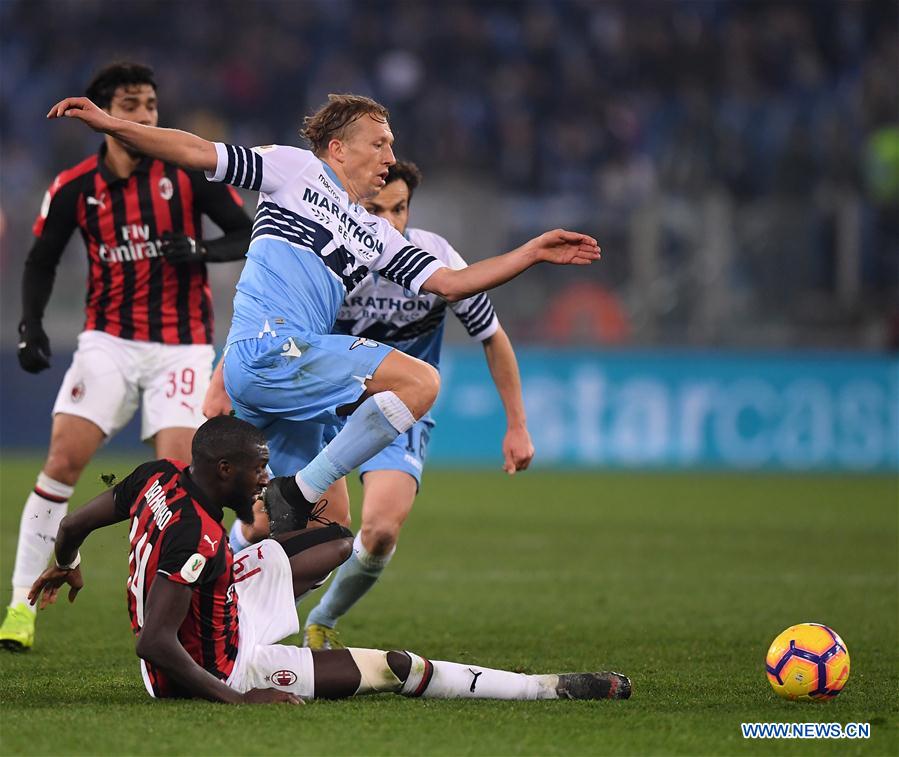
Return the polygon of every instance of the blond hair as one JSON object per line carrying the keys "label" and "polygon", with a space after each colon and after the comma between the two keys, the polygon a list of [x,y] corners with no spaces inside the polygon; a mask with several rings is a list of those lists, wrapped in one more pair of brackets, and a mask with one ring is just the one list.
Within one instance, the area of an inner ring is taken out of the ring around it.
{"label": "blond hair", "polygon": [[300,134],[310,143],[313,153],[320,156],[325,153],[331,139],[345,139],[348,127],[363,115],[370,115],[374,120],[384,123],[388,123],[389,115],[387,109],[379,103],[367,97],[348,94],[329,94],[327,103],[310,116],[305,117]]}

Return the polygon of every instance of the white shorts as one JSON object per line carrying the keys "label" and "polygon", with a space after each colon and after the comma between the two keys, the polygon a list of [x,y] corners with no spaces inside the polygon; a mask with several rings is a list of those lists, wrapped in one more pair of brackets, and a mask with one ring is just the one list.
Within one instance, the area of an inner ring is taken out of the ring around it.
{"label": "white shorts", "polygon": [[312,653],[308,648],[277,644],[281,640],[300,631],[293,591],[292,573],[288,557],[279,543],[271,539],[266,539],[237,553],[234,559],[234,585],[237,596],[239,625],[238,652],[234,668],[227,681],[228,685],[242,693],[254,688],[274,688],[308,698],[314,695],[314,679]]}
{"label": "white shorts", "polygon": [[83,417],[97,425],[110,438],[129,422],[142,399],[142,417],[141,440],[151,439],[160,430],[170,428],[197,428],[205,421],[201,407],[211,377],[214,349],[211,345],[174,345],[128,340],[97,331],[85,331],[79,335],[77,349],[62,384],[53,409],[53,414],[62,413]]}

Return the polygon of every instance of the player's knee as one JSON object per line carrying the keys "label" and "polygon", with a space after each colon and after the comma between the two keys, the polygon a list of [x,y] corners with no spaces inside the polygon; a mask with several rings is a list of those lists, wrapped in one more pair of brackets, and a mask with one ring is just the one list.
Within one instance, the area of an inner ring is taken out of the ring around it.
{"label": "player's knee", "polygon": [[361,530],[361,536],[364,547],[373,555],[380,556],[388,554],[396,545],[400,529],[400,524],[388,521],[380,521],[372,523],[363,523]]}
{"label": "player's knee", "polygon": [[386,661],[391,670],[401,682],[405,682],[409,675],[411,668],[411,658],[407,653],[400,651],[388,651],[386,657]]}
{"label": "player's knee", "polygon": [[55,449],[51,448],[42,471],[53,480],[69,486],[75,486],[84,468],[84,462],[76,455],[65,449]]}
{"label": "player's knee", "polygon": [[338,539],[334,541],[337,560],[337,565],[341,565],[348,560],[352,553],[353,547],[353,536]]}
{"label": "player's knee", "polygon": [[410,371],[407,377],[408,386],[415,398],[415,407],[409,408],[418,419],[427,412],[436,400],[440,387],[440,375],[434,367],[423,361],[417,361],[414,370]]}
{"label": "player's knee", "polygon": [[429,407],[435,402],[439,392],[441,383],[439,373],[432,365],[425,363],[424,365],[422,381],[423,387],[423,394],[429,401]]}

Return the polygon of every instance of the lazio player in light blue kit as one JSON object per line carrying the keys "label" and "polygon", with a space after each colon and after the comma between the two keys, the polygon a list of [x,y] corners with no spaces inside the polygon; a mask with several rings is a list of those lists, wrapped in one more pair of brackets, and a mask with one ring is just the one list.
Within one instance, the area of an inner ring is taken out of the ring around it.
{"label": "lazio player in light blue kit", "polygon": [[[527,468],[535,452],[527,429],[518,368],[513,349],[485,293],[450,304],[431,294],[416,295],[376,273],[370,273],[345,299],[337,315],[335,331],[388,344],[438,368],[447,310],[451,309],[473,339],[481,343],[507,417],[507,429],[502,446],[505,470],[511,474]],[[325,595],[307,617],[304,644],[313,649],[341,648],[335,628],[337,621],[372,587],[394,554],[401,527],[410,513],[421,482],[433,421],[428,413],[410,429],[358,468],[364,488],[361,528],[354,542],[353,556],[342,565]],[[420,172],[414,164],[401,161],[390,167],[384,189],[363,204],[370,213],[386,219],[411,242],[453,268],[463,268],[467,263],[445,239],[434,233],[408,227],[410,197],[421,181]],[[231,532],[231,545],[238,550],[269,535],[269,525],[264,513],[258,513],[253,527],[236,520]],[[229,412],[231,407],[220,380],[215,382],[204,403],[204,411],[209,415]]]}
{"label": "lazio player in light blue kit", "polygon": [[[249,148],[210,142],[188,132],[147,126],[114,118],[84,97],[63,99],[50,110],[48,118],[73,117],[146,155],[207,173],[207,178],[260,192],[252,239],[234,303],[234,315],[224,362],[225,384],[238,414],[264,430],[270,442],[273,471],[281,474],[294,449],[304,446],[306,423],[333,424],[347,419],[342,429],[311,461],[293,475],[279,475],[269,484],[265,498],[273,533],[303,526],[315,503],[341,478],[406,433],[431,408],[439,389],[439,377],[432,365],[373,340],[330,333],[345,295],[372,270],[414,293],[429,292],[453,303],[505,283],[539,262],[586,265],[601,257],[595,238],[562,230],[549,231],[512,251],[460,269],[451,268],[407,240],[387,221],[367,213],[360,203],[378,193],[395,161],[386,108],[367,98],[339,94],[305,122],[303,133],[313,150],[284,146]],[[333,509],[327,517],[341,520]]]}

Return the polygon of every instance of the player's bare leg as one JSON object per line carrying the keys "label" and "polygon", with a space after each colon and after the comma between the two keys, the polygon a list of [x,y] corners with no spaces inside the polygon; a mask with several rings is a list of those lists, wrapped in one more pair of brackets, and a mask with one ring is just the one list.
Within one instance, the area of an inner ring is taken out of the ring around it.
{"label": "player's bare leg", "polygon": [[6,617],[0,629],[0,647],[16,651],[23,651],[32,647],[34,635],[34,609],[27,601],[27,593],[32,583],[45,568],[53,550],[54,538],[62,518],[66,515],[68,502],[84,469],[103,442],[105,435],[97,425],[85,418],[58,412],[53,419],[50,445],[45,463],[32,492],[27,499],[22,513],[13,576],[13,594]]}
{"label": "player's bare leg", "polygon": [[361,528],[354,541],[353,554],[339,569],[333,581],[319,603],[308,615],[304,630],[304,645],[314,650],[340,648],[341,644],[335,627],[339,619],[372,588],[393,555],[401,528],[412,508],[417,491],[417,481],[406,472],[394,470],[373,470],[365,473],[363,480],[363,500]]}
{"label": "player's bare leg", "polygon": [[[347,528],[351,526],[351,519],[349,495],[345,477],[341,478],[330,486],[324,493],[321,499],[327,503],[320,510],[320,517],[326,521],[335,522]],[[310,521],[307,527],[311,528],[320,527],[322,523]]]}
{"label": "player's bare leg", "polygon": [[444,661],[431,661],[410,652],[349,648],[351,649],[312,652],[314,677],[314,697],[319,698],[342,698],[360,694],[390,692],[412,697],[435,698],[466,698],[520,700],[553,699],[628,699],[631,693],[631,683],[627,677],[614,672],[531,675]]}
{"label": "player's bare leg", "polygon": [[153,438],[156,457],[160,459],[170,459],[179,460],[187,463],[191,462],[191,444],[196,430],[188,427],[171,427],[159,430]]}
{"label": "player's bare leg", "polygon": [[352,533],[339,524],[333,523],[320,529],[291,532],[275,537],[285,550],[290,562],[293,581],[294,598],[298,600],[310,591],[320,586],[332,571],[346,561],[352,550]]}
{"label": "player's bare leg", "polygon": [[81,417],[58,412],[53,419],[50,445],[43,472],[55,480],[72,487],[76,485],[83,471],[105,439],[105,433],[93,422]]}
{"label": "player's bare leg", "polygon": [[388,470],[367,471],[363,479],[363,491],[362,522],[360,531],[362,547],[374,557],[387,557],[394,552],[401,528],[411,511],[417,492],[417,483],[411,475],[402,471]]}

